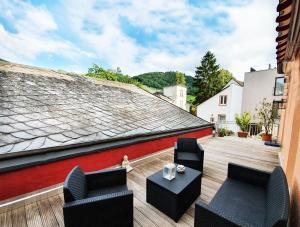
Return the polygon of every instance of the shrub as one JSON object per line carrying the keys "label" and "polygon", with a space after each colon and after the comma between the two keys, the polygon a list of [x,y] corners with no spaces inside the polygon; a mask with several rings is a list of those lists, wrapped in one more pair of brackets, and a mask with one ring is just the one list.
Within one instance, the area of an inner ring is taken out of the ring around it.
{"label": "shrub", "polygon": [[274,108],[273,110],[273,105],[272,103],[267,101],[265,97],[262,102],[260,104],[255,110],[256,110],[256,115],[255,113],[256,118],[260,121],[258,123],[264,126],[265,132],[267,134],[271,134],[272,132],[272,128],[273,124],[276,114]]}
{"label": "shrub", "polygon": [[234,134],[235,133],[231,130],[229,130],[225,128],[219,128],[218,131],[218,136],[222,137],[225,136],[230,136]]}

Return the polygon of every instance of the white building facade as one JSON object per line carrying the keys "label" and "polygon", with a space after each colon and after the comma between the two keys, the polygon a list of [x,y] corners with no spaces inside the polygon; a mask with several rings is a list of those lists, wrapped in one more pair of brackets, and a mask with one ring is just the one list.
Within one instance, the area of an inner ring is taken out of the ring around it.
{"label": "white building facade", "polygon": [[186,101],[187,97],[187,89],[185,86],[181,85],[173,85],[175,86],[171,86],[165,87],[163,89],[163,95],[167,97],[170,100],[172,100],[171,104],[172,103],[177,106],[188,111],[189,111]]}
{"label": "white building facade", "polygon": [[[253,126],[250,132],[256,129],[257,121],[255,117],[256,112],[255,110],[258,105],[262,102],[265,97],[268,102],[271,102],[273,105],[274,113],[276,113],[276,118],[273,124],[272,130],[273,138],[277,138],[279,128],[280,108],[282,101],[283,94],[284,90],[284,75],[278,74],[276,68],[272,69],[269,65],[269,69],[256,71],[252,69],[250,72],[246,72],[244,78],[244,86],[242,106],[242,112],[250,112],[253,117],[252,120],[252,124]],[[256,134],[256,132],[252,134]]]}
{"label": "white building facade", "polygon": [[216,123],[218,126],[218,128],[225,128],[234,132],[238,132],[239,129],[235,122],[235,115],[241,113],[241,109],[243,93],[243,85],[234,80],[230,80],[227,84],[219,93],[197,106],[197,116],[207,121]]}
{"label": "white building facade", "polygon": [[250,112],[253,116],[255,113],[255,109],[265,97],[268,101],[276,104],[276,102],[281,102],[284,89],[284,77],[282,74],[278,74],[276,68],[272,69],[256,71],[246,72],[244,78],[244,86],[242,106],[242,112]]}

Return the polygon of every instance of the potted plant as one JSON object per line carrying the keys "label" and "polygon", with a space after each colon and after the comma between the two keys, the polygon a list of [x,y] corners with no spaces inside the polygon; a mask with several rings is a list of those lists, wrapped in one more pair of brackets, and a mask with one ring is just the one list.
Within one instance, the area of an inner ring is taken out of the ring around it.
{"label": "potted plant", "polygon": [[245,138],[249,135],[248,134],[247,130],[251,120],[251,114],[249,112],[245,112],[241,115],[236,114],[235,117],[236,124],[239,126],[241,131],[239,132],[238,133],[238,137],[242,137]]}
{"label": "potted plant", "polygon": [[226,135],[226,129],[225,128],[222,128],[218,129],[218,136],[221,137],[227,136]]}
{"label": "potted plant", "polygon": [[262,140],[265,141],[271,141],[272,139],[272,128],[275,117],[272,103],[267,101],[265,97],[262,102],[260,104],[255,110],[256,110],[256,115],[254,116],[258,119],[258,123],[262,125],[264,129],[265,132],[262,135]]}

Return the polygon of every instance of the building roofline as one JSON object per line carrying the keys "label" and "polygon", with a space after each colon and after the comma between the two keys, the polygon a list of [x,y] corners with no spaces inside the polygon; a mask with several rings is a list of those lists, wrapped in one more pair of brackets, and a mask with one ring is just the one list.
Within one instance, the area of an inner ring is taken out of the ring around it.
{"label": "building roofline", "polygon": [[215,125],[211,123],[207,123],[207,124],[200,126],[165,131],[161,131],[145,134],[136,135],[113,139],[103,140],[63,146],[46,149],[39,149],[34,151],[26,152],[18,152],[14,155],[9,155],[5,157],[1,157],[0,162],[0,173],[11,171],[19,169],[36,165],[44,164],[60,160],[71,158],[102,151],[115,148],[131,145],[138,143],[145,142],[166,137],[177,135],[204,129],[211,128]]}
{"label": "building roofline", "polygon": [[[231,78],[227,83],[226,85],[229,84],[229,82],[233,80],[234,81],[239,85],[239,86],[244,87],[244,82],[242,81],[240,81],[235,78]],[[225,86],[223,89],[226,87],[228,86]]]}
{"label": "building roofline", "polygon": [[256,73],[257,72],[268,71],[277,70],[277,67],[276,67],[269,69],[265,69],[257,70],[253,71],[245,72],[245,74]]}

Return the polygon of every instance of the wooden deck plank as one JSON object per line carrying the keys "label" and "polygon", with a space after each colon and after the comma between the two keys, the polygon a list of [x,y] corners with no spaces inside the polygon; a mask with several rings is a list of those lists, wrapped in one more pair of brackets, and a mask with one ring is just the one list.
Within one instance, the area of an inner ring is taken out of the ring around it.
{"label": "wooden deck plank", "polygon": [[157,225],[153,222],[145,215],[136,208],[134,210],[134,217],[135,221],[141,225],[142,226],[152,227],[156,227],[159,225]]}
{"label": "wooden deck plank", "polygon": [[26,214],[27,226],[30,227],[34,227],[43,226],[43,224],[40,215],[39,210],[37,204],[38,203],[32,203],[25,206]]}
{"label": "wooden deck plank", "polygon": [[57,220],[53,212],[50,204],[48,199],[44,199],[42,200],[37,202],[39,209],[41,217],[43,224],[43,226],[52,227],[58,227],[59,225]]}
{"label": "wooden deck plank", "polygon": [[12,226],[15,227],[27,227],[27,224],[25,210],[25,206],[21,206],[23,207],[20,207],[16,209],[12,210],[11,218],[12,220]]}
{"label": "wooden deck plank", "polygon": [[10,210],[5,213],[1,213],[0,216],[0,226],[11,227],[12,227],[11,215],[11,211]]}
{"label": "wooden deck plank", "polygon": [[62,227],[64,226],[63,209],[62,211],[63,202],[59,196],[60,195],[55,195],[57,196],[50,197],[49,200],[52,210],[58,223],[60,227]]}
{"label": "wooden deck plank", "polygon": [[[205,150],[204,165],[204,171],[202,179],[201,194],[196,201],[201,201],[205,203],[209,203],[227,176],[227,167],[229,162],[231,162],[256,168],[263,170],[270,171],[278,164],[278,149],[267,147],[256,141],[249,139],[241,139],[233,137],[226,137],[222,138],[213,138],[200,141]],[[160,211],[146,202],[146,177],[161,169],[165,163],[172,162],[174,153],[172,147],[159,154],[133,163],[134,170],[128,173],[127,183],[129,188],[133,190],[134,196],[134,226],[164,226],[168,227],[175,226],[193,226],[194,221],[195,201],[191,206],[177,223]],[[62,209],[63,203],[63,196],[61,188],[58,194],[50,194],[31,201],[17,206],[12,206],[0,214],[0,227],[25,226],[31,227],[39,226],[43,227],[54,226],[64,226]]]}

